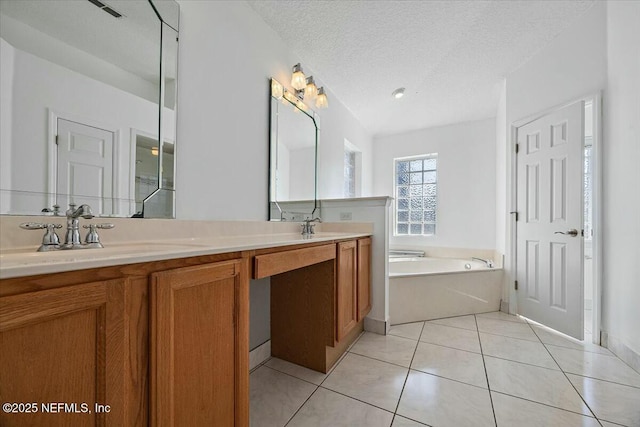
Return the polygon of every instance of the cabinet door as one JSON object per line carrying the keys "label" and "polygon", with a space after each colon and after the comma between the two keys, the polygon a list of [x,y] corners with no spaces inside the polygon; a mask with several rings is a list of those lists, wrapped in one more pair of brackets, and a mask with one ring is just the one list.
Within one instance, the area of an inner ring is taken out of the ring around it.
{"label": "cabinet door", "polygon": [[337,244],[337,282],[336,286],[337,340],[339,342],[355,327],[358,322],[357,305],[357,273],[356,269],[357,251],[356,241],[341,242]]}
{"label": "cabinet door", "polygon": [[365,317],[370,312],[371,308],[371,238],[366,238],[357,240],[357,254],[358,258],[357,269],[357,292],[358,320],[359,321]]}
{"label": "cabinet door", "polygon": [[235,260],[171,270],[152,274],[151,286],[151,345],[152,349],[151,410],[152,426],[248,426],[248,262],[244,260]]}
{"label": "cabinet door", "polygon": [[124,394],[125,372],[125,279],[115,279],[19,294],[0,298],[0,347],[2,354],[0,369],[0,401],[4,403],[37,403],[37,413],[0,413],[0,426],[92,426],[99,425],[124,426],[129,424],[125,419],[125,398]]}

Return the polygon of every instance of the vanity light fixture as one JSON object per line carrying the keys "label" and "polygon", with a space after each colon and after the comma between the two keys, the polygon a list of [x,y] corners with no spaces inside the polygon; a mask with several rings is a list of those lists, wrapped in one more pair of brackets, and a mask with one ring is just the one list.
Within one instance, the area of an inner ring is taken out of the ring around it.
{"label": "vanity light fixture", "polygon": [[305,89],[307,82],[300,63],[293,66],[293,71],[291,82],[292,87],[297,90],[301,90]]}
{"label": "vanity light fixture", "polygon": [[291,85],[295,90],[295,96],[301,101],[307,100],[311,101],[315,100],[315,106],[318,108],[328,108],[328,103],[327,96],[322,87],[318,88],[313,77],[313,76],[306,77],[302,70],[301,64],[299,63],[293,66],[293,72],[291,81]]}
{"label": "vanity light fixture", "polygon": [[306,79],[306,86],[304,90],[304,97],[310,100],[315,100],[318,94],[318,89],[315,83],[313,76],[311,76]]}
{"label": "vanity light fixture", "polygon": [[151,153],[153,156],[157,156],[159,155],[159,151],[158,147],[155,147],[155,146],[151,148]]}
{"label": "vanity light fixture", "polygon": [[271,95],[275,98],[279,100],[283,97],[284,93],[284,89],[282,85],[276,80],[275,79],[271,79]]}
{"label": "vanity light fixture", "polygon": [[318,88],[318,92],[315,104],[317,108],[327,108],[328,106],[328,100],[323,87]]}
{"label": "vanity light fixture", "polygon": [[403,87],[397,89],[392,92],[392,95],[395,99],[399,99],[403,97],[405,92],[405,88]]}

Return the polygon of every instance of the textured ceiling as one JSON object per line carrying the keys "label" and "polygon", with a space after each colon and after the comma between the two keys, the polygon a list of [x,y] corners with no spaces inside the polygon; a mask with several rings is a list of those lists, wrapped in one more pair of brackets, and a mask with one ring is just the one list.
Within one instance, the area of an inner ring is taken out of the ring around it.
{"label": "textured ceiling", "polygon": [[[458,122],[492,117],[496,115],[501,80],[528,60],[593,5],[592,1],[365,1],[251,0],[247,2],[282,38],[301,60],[303,66],[313,70],[317,82],[324,84],[346,105],[367,129],[375,135],[394,133]],[[399,87],[406,87],[405,97],[399,100],[392,99],[391,92]]]}

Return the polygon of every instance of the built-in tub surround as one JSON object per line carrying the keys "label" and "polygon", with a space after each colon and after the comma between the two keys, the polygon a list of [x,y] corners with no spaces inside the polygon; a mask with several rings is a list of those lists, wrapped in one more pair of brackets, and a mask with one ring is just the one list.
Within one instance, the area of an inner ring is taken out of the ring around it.
{"label": "built-in tub surround", "polygon": [[[105,248],[91,251],[63,251],[52,253],[40,253],[36,251],[41,242],[42,235],[20,229],[19,224],[27,221],[48,222],[63,222],[64,218],[45,216],[40,217],[0,216],[0,278],[16,277],[91,268],[214,254],[236,251],[301,244],[308,242],[360,237],[371,235],[371,224],[351,224],[350,231],[345,230],[343,225],[333,226],[329,223],[318,224],[316,234],[309,236],[302,236],[299,223],[245,221],[194,221],[151,219],[127,219],[113,218],[109,220],[117,226],[102,238]],[[87,225],[97,220],[86,220]],[[341,231],[334,231],[337,226]]]}
{"label": "built-in tub surround", "polygon": [[389,264],[389,298],[391,324],[397,324],[499,310],[502,291],[502,269],[498,267],[490,268],[483,262],[466,258],[445,258],[422,257],[418,258],[391,258]]}

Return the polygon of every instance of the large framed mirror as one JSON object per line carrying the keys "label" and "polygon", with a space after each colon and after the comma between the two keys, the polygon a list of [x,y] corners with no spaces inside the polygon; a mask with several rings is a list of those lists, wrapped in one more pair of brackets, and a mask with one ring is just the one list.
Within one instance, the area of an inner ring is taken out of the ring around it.
{"label": "large framed mirror", "polygon": [[270,220],[281,221],[297,221],[314,217],[317,210],[317,154],[319,129],[316,114],[291,92],[286,89],[275,79],[271,79],[270,116],[270,177],[269,204]]}
{"label": "large framed mirror", "polygon": [[174,0],[0,0],[0,90],[2,94],[0,109],[0,214],[63,214],[69,203],[89,204],[96,216],[173,218],[175,214],[175,173],[177,70],[179,6]]}

